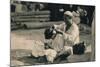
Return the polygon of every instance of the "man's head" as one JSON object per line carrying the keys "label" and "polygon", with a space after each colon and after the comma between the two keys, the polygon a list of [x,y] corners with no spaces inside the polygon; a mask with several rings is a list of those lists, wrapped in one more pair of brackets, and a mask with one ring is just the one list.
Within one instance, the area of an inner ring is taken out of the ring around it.
{"label": "man's head", "polygon": [[45,39],[52,39],[56,36],[57,32],[56,33],[55,29],[52,28],[54,27],[50,27],[50,28],[45,29],[44,33],[45,37]]}
{"label": "man's head", "polygon": [[72,24],[72,19],[73,15],[70,11],[66,11],[65,13],[64,11],[64,20],[66,24]]}

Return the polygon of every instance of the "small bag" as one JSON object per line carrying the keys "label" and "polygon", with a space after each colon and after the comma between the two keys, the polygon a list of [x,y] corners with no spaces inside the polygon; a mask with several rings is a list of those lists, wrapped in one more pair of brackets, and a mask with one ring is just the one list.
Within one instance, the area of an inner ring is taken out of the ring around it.
{"label": "small bag", "polygon": [[84,54],[85,52],[86,47],[85,46],[83,41],[82,43],[76,44],[73,46],[73,54]]}

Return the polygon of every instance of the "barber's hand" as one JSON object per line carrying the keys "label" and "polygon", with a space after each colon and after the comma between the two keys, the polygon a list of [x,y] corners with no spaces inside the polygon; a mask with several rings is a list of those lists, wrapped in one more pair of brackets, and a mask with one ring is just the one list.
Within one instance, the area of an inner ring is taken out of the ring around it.
{"label": "barber's hand", "polygon": [[53,27],[51,28],[55,29],[55,31],[59,34],[63,34],[63,31],[59,29],[61,29],[59,25],[53,25]]}
{"label": "barber's hand", "polygon": [[55,31],[59,34],[63,34],[63,31],[59,30],[57,30]]}

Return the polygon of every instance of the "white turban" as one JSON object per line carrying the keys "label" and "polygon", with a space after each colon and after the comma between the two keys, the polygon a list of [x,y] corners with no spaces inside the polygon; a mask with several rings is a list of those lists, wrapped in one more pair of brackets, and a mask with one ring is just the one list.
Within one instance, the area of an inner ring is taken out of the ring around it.
{"label": "white turban", "polygon": [[64,11],[64,15],[70,16],[72,19],[73,15],[70,11],[66,11],[65,13]]}

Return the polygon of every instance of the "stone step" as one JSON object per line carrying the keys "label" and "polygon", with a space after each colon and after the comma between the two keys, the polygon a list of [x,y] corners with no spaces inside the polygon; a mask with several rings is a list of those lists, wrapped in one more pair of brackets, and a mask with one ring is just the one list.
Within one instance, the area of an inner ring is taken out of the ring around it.
{"label": "stone step", "polygon": [[50,14],[50,11],[37,11],[33,12],[29,12],[17,13],[11,13],[11,16],[24,16],[27,15],[25,16],[36,15],[46,15]]}
{"label": "stone step", "polygon": [[51,16],[49,15],[34,15],[30,16],[15,16],[15,20],[17,18],[25,18],[23,19],[32,18],[49,18]]}
{"label": "stone step", "polygon": [[30,22],[35,21],[33,22],[40,21],[49,21],[51,19],[47,18],[37,18],[29,19],[31,18],[23,19],[18,18],[20,19],[17,18],[13,20],[16,22]]}

